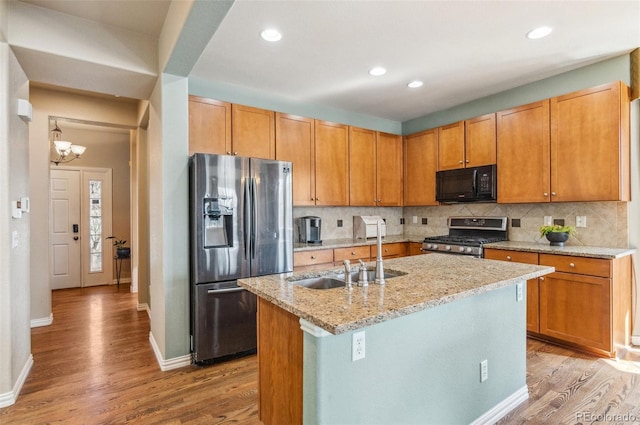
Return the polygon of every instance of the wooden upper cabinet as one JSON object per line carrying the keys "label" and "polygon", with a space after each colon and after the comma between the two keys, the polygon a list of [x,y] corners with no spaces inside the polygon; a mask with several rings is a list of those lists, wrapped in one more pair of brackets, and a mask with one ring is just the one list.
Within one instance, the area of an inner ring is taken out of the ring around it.
{"label": "wooden upper cabinet", "polygon": [[381,132],[377,132],[376,154],[377,158],[376,162],[377,166],[376,181],[377,206],[402,206],[403,202],[403,144],[401,136]]}
{"label": "wooden upper cabinet", "polygon": [[464,167],[464,139],[465,135],[464,128],[464,121],[460,121],[455,123],[438,128],[438,170],[444,170],[455,169]]}
{"label": "wooden upper cabinet", "polygon": [[486,165],[496,164],[496,114],[492,113],[471,119],[465,121],[465,167],[474,167]]}
{"label": "wooden upper cabinet", "polygon": [[194,96],[189,96],[189,155],[196,153],[224,154],[230,149],[231,143],[231,105],[230,103]]}
{"label": "wooden upper cabinet", "polygon": [[372,130],[368,130],[355,127],[349,127],[349,205],[356,206],[377,206],[376,179],[376,132]]}
{"label": "wooden upper cabinet", "polygon": [[549,100],[544,100],[497,113],[497,194],[499,203],[513,203],[546,202],[550,201],[550,151]]}
{"label": "wooden upper cabinet", "polygon": [[228,151],[227,154],[249,157],[253,157],[271,159],[275,159],[275,112],[242,105],[232,104],[232,150]]}
{"label": "wooden upper cabinet", "polygon": [[349,206],[349,141],[348,126],[331,122],[315,120],[315,174],[316,206]]}
{"label": "wooden upper cabinet", "polygon": [[629,110],[630,106],[628,88],[621,82],[615,82],[553,98],[550,100],[551,120],[551,179],[552,201],[628,201],[630,197],[630,163]]}
{"label": "wooden upper cabinet", "polygon": [[438,148],[438,129],[432,129],[409,135],[404,137],[404,206],[419,206],[438,205],[435,198],[436,182],[435,180],[437,168]]}
{"label": "wooden upper cabinet", "polygon": [[276,160],[291,161],[293,165],[293,206],[299,206],[315,205],[315,123],[313,119],[280,113],[276,113]]}

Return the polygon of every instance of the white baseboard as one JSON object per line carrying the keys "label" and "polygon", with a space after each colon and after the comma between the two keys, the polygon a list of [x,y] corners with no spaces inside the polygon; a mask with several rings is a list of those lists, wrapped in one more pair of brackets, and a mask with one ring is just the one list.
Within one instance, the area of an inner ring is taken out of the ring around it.
{"label": "white baseboard", "polygon": [[151,314],[149,306],[147,303],[137,304],[137,311],[146,311],[149,318],[150,320],[151,318]]}
{"label": "white baseboard", "polygon": [[33,358],[32,354],[29,354],[28,358],[20,373],[16,382],[13,387],[12,391],[5,393],[0,393],[0,408],[2,408],[15,404],[15,403],[33,364]]}
{"label": "white baseboard", "polygon": [[632,335],[631,340],[632,345],[636,346],[640,346],[640,336],[633,336]]}
{"label": "white baseboard", "polygon": [[471,425],[475,425],[494,424],[509,413],[510,411],[529,398],[528,388],[526,385],[521,388],[508,397],[471,423]]}
{"label": "white baseboard", "polygon": [[[120,281],[121,284],[130,284],[131,282],[131,278],[121,278]],[[117,285],[117,279],[113,279],[112,283],[110,284],[114,285]]]}
{"label": "white baseboard", "polygon": [[49,317],[42,318],[32,319],[30,323],[31,328],[41,327],[46,326],[50,326],[53,322],[53,314],[51,313]]}
{"label": "white baseboard", "polygon": [[150,331],[150,335],[149,339],[156,357],[158,363],[162,371],[166,371],[175,369],[187,366],[190,366],[192,362],[192,358],[191,354],[174,358],[167,360],[163,359],[162,355],[156,343],[152,333]]}

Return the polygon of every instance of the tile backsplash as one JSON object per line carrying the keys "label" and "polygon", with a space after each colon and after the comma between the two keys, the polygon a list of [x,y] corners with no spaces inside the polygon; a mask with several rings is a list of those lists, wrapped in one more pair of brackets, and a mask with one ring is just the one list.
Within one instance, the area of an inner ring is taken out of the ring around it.
{"label": "tile backsplash", "polygon": [[[510,218],[509,239],[516,241],[537,241],[539,237],[538,228],[543,225],[544,216],[551,216],[554,220],[563,219],[567,225],[576,225],[576,216],[585,216],[587,227],[577,229],[577,235],[573,236],[567,241],[567,245],[580,245],[610,247],[627,247],[629,243],[628,230],[628,206],[626,202],[578,202],[572,203],[526,204],[508,204],[486,203],[456,204],[425,207],[294,207],[294,221],[299,217],[310,215],[322,217],[322,239],[353,238],[353,215],[379,215],[387,221],[387,235],[402,235],[419,237],[418,238],[448,234],[447,221],[448,216],[506,216]],[[520,219],[520,227],[511,227],[512,219]],[[342,220],[343,227],[337,227],[338,220]],[[295,231],[295,237],[297,242],[297,225]],[[403,217],[405,224],[400,224]]]}

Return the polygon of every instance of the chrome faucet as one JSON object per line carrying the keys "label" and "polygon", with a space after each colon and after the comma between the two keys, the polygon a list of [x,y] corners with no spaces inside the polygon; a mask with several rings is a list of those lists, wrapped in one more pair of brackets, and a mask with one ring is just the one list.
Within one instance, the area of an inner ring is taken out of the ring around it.
{"label": "chrome faucet", "polygon": [[382,220],[380,219],[377,223],[377,250],[376,267],[376,271],[375,284],[385,285],[384,272],[382,253],[382,235],[381,228]]}
{"label": "chrome faucet", "polygon": [[368,285],[368,275],[367,268],[364,262],[360,258],[359,263],[360,261],[359,275],[358,282],[358,286],[363,287],[369,286]]}
{"label": "chrome faucet", "polygon": [[351,274],[350,261],[348,260],[344,260],[343,262],[345,270],[345,289],[346,289],[350,291],[353,289],[352,282]]}

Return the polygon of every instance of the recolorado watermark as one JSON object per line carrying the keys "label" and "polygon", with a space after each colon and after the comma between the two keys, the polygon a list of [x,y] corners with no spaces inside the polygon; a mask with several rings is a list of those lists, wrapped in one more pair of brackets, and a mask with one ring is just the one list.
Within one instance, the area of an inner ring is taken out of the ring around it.
{"label": "recolorado watermark", "polygon": [[576,421],[583,422],[581,421],[590,422],[622,422],[626,423],[633,422],[640,422],[640,416],[637,416],[632,413],[618,414],[612,414],[608,413],[598,414],[590,412],[576,412]]}

